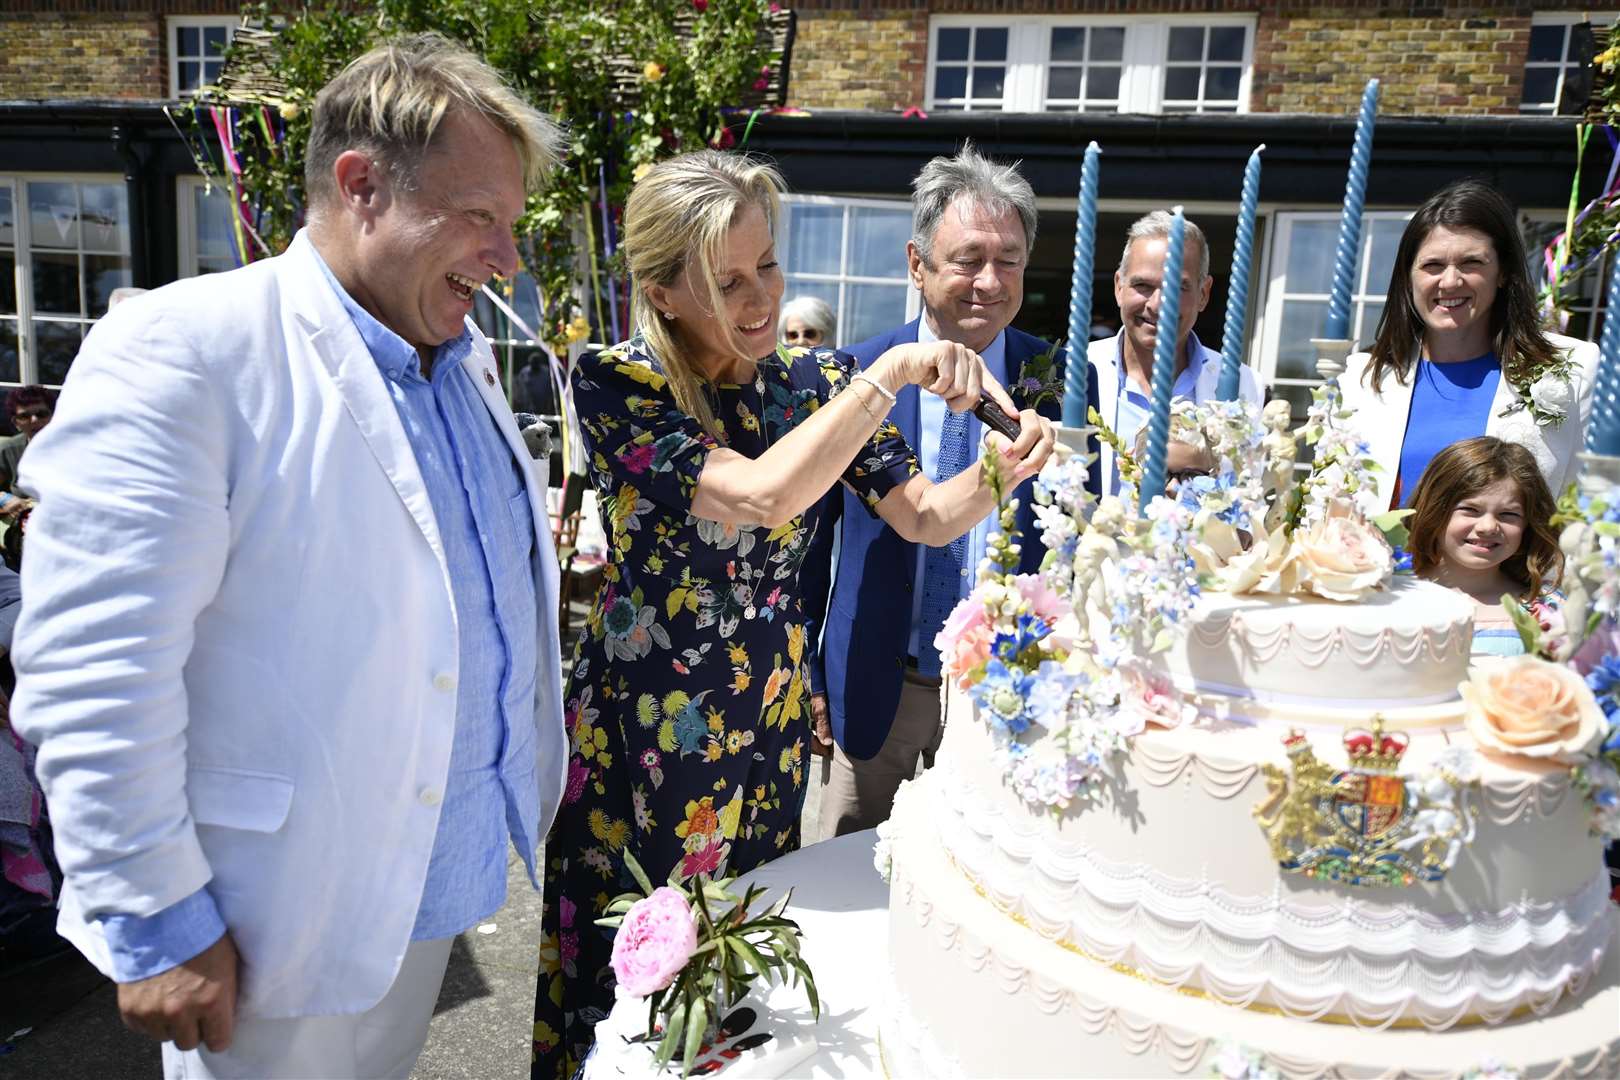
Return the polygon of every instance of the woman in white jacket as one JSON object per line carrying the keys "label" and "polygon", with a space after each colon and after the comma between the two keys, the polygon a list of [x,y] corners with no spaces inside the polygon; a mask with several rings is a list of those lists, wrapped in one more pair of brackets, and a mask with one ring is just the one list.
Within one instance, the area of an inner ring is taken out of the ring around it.
{"label": "woman in white jacket", "polygon": [[1537,317],[1535,295],[1514,211],[1502,195],[1482,182],[1464,179],[1438,191],[1414,214],[1399,243],[1383,315],[1371,351],[1351,355],[1339,380],[1344,402],[1378,465],[1376,510],[1408,503],[1427,462],[1445,445],[1485,433],[1528,448],[1555,494],[1573,480],[1589,414],[1597,351],[1593,344],[1543,332]]}

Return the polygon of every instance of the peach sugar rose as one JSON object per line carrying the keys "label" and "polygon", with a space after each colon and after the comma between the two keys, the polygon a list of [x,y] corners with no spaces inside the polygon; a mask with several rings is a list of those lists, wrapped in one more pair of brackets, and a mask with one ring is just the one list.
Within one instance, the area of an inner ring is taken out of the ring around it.
{"label": "peach sugar rose", "polygon": [[1381,533],[1348,508],[1336,509],[1306,532],[1295,534],[1292,545],[1294,561],[1305,578],[1305,590],[1331,600],[1353,601],[1388,582],[1393,572],[1393,554]]}
{"label": "peach sugar rose", "polygon": [[1465,725],[1481,748],[1495,753],[1571,763],[1591,748],[1606,728],[1605,717],[1581,675],[1569,668],[1533,657],[1519,657],[1509,661],[1476,666],[1459,689],[1466,705]]}

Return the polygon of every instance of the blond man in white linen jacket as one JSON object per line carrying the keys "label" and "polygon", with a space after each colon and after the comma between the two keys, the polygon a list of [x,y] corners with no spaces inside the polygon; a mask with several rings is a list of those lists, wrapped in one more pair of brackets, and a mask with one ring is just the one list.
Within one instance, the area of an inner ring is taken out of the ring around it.
{"label": "blond man in white linen jacket", "polygon": [[556,160],[557,131],[472,54],[429,34],[380,45],[336,77],[317,99],[307,169],[311,222],[284,254],[236,271],[179,282],[120,306],[95,327],[69,374],[55,421],[27,456],[23,481],[42,496],[28,535],[14,720],[38,754],[65,878],[60,930],[119,985],[119,1006],[128,1025],[164,1041],[165,1076],[407,1076],[421,1049],[453,938],[504,897],[507,837],[530,866],[560,800],[566,760],[556,619],[557,568],[546,519],[545,487],[500,391],[489,346],[467,317],[478,285],[517,268],[511,229],[526,195]]}

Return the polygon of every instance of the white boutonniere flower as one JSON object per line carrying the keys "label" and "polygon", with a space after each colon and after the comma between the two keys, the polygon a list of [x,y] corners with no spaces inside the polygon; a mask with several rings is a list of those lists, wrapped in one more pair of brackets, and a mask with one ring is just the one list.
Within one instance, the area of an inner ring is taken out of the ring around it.
{"label": "white boutonniere flower", "polygon": [[1552,371],[1544,374],[1528,387],[1527,404],[1538,424],[1543,426],[1560,423],[1567,417],[1573,405],[1574,393],[1568,375],[1560,371]]}

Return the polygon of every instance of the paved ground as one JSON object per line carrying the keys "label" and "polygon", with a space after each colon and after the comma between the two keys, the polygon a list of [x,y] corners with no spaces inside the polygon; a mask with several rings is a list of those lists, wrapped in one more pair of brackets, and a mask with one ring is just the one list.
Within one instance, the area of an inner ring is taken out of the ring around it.
{"label": "paved ground", "polygon": [[[530,1022],[539,936],[540,902],[515,856],[509,864],[508,904],[486,925],[488,932],[468,932],[456,941],[425,1051],[412,1080],[516,1080],[527,1076]],[[117,1016],[113,988],[83,964],[55,966],[45,977],[63,1009],[24,1036],[10,1040],[11,1051],[0,1054],[0,1076],[40,1080],[155,1080],[161,1072],[157,1045],[124,1029]],[[821,759],[815,759],[804,819],[805,843],[821,839],[817,815],[821,786]],[[0,1048],[17,1027],[0,1016]]]}

